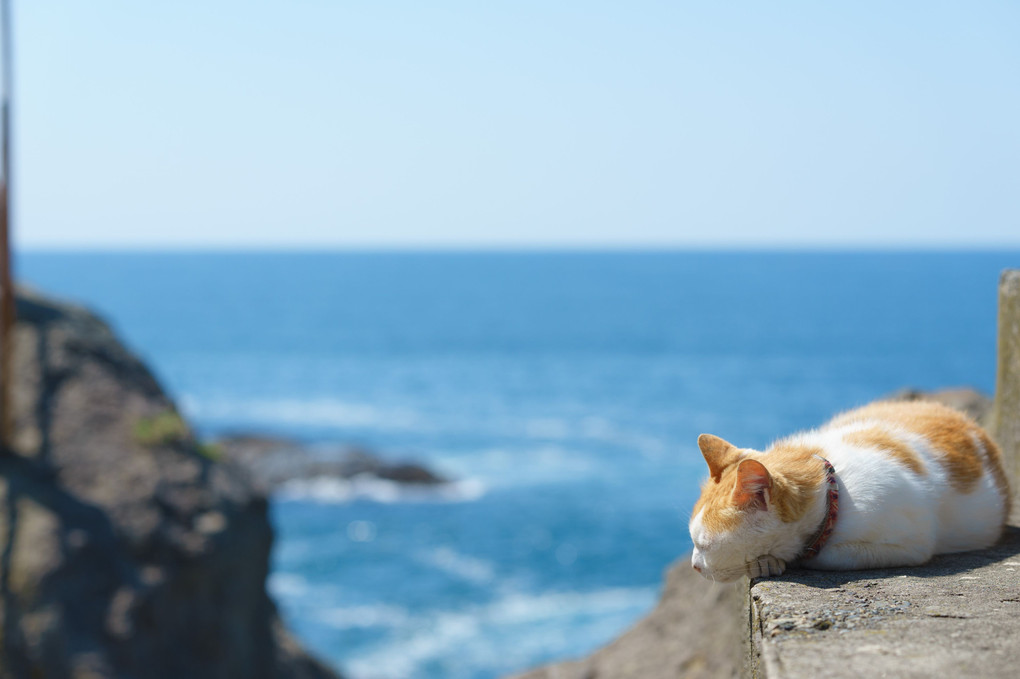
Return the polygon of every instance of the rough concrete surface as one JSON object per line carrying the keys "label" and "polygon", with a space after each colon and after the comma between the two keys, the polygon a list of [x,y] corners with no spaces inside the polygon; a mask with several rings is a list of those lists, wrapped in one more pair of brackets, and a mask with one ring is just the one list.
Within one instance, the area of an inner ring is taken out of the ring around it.
{"label": "rough concrete surface", "polygon": [[751,600],[752,674],[770,679],[822,676],[831,678],[965,676],[1015,679],[1020,669],[1020,527],[1009,527],[997,547],[977,552],[939,556],[923,567],[840,572],[792,571],[777,579],[752,581],[749,591]]}
{"label": "rough concrete surface", "polygon": [[[1015,498],[1020,498],[1020,270],[1007,270],[1002,273],[999,289],[998,342],[998,360],[996,394],[990,429],[1001,449],[1008,465]],[[1013,517],[1020,517],[1020,502],[1015,501]]]}

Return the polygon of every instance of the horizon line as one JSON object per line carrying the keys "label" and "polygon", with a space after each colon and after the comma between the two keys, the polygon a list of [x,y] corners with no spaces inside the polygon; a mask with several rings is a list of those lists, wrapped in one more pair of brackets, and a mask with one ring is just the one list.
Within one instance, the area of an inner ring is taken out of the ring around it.
{"label": "horizon line", "polygon": [[21,254],[315,254],[607,254],[706,253],[846,253],[1005,253],[1020,252],[1019,243],[923,243],[812,243],[686,244],[674,243],[652,244],[540,244],[536,243],[508,244],[337,244],[127,244],[65,245],[46,244],[15,246],[12,250],[15,257]]}

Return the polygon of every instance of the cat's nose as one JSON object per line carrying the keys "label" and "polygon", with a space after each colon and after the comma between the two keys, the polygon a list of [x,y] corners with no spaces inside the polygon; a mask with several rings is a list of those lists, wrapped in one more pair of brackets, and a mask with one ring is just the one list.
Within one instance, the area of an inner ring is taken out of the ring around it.
{"label": "cat's nose", "polygon": [[692,564],[692,566],[696,571],[700,573],[702,572],[702,568],[699,566],[695,564]]}

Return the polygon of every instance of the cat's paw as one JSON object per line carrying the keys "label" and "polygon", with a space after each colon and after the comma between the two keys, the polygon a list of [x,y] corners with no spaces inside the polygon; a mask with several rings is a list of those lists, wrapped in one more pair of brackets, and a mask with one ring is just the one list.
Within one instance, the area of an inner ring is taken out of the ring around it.
{"label": "cat's paw", "polygon": [[747,564],[748,574],[750,578],[755,578],[775,576],[781,575],[786,570],[786,562],[770,555],[764,555],[752,561]]}

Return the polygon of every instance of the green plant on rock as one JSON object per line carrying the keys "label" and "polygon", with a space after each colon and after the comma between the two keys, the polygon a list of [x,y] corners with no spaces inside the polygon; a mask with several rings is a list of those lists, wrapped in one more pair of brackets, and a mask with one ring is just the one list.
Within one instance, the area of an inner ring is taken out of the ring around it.
{"label": "green plant on rock", "polygon": [[136,441],[142,445],[149,446],[155,446],[186,442],[191,438],[190,430],[178,413],[171,411],[166,411],[153,416],[140,418],[134,427],[134,436]]}
{"label": "green plant on rock", "polygon": [[200,455],[213,462],[219,462],[223,457],[223,447],[215,443],[202,442],[197,445],[197,450]]}

